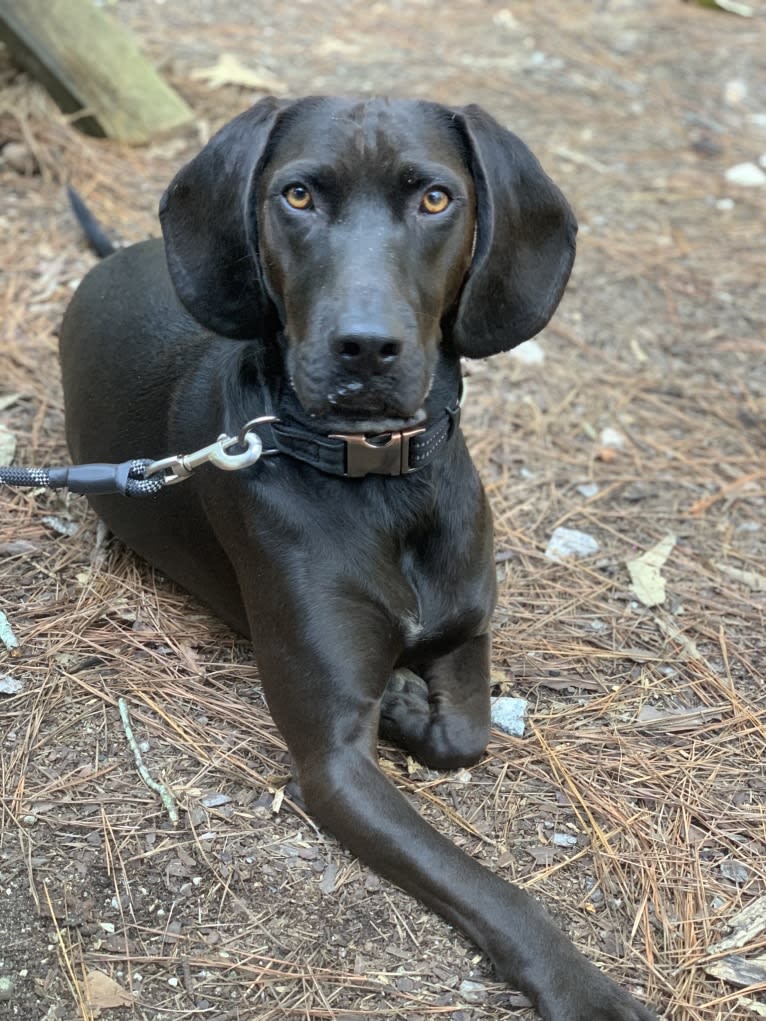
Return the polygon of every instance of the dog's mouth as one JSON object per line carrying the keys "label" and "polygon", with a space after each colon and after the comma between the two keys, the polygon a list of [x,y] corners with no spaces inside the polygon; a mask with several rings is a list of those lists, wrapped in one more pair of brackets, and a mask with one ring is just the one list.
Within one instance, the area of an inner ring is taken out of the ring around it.
{"label": "dog's mouth", "polygon": [[317,423],[321,422],[322,426],[328,433],[339,434],[349,434],[374,435],[400,431],[420,426],[426,420],[426,411],[421,408],[412,416],[406,417],[383,416],[361,410],[352,414],[339,415],[333,414],[312,417]]}
{"label": "dog's mouth", "polygon": [[401,408],[391,404],[385,395],[371,392],[360,384],[342,385],[319,401],[309,402],[302,400],[294,381],[291,377],[290,382],[306,412],[314,424],[326,433],[357,434],[373,435],[404,430],[420,426],[428,416],[422,406],[409,415]]}

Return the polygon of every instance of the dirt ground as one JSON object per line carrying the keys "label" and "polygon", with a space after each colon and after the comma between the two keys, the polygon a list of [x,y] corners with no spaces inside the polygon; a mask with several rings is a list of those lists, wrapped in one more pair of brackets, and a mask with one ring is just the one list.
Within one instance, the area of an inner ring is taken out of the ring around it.
{"label": "dirt ground", "polygon": [[[286,94],[386,92],[460,104],[478,101],[526,140],[570,198],[581,224],[577,265],[561,310],[524,359],[507,354],[471,366],[464,429],[494,506],[500,601],[494,623],[494,692],[529,700],[526,736],[494,734],[485,760],[470,771],[437,775],[385,747],[381,765],[431,822],[480,860],[539,895],[589,958],[676,1021],[766,1017],[766,653],[765,624],[766,272],[763,238],[766,187],[731,184],[725,171],[766,154],[766,6],[747,19],[675,0],[437,3],[433,0],[247,3],[231,0],[117,0],[106,8],[128,25],[199,116],[192,129],[134,151],[79,137],[35,85],[0,54],[0,420],[17,439],[17,465],[66,462],[55,333],[71,290],[93,262],[68,211],[62,185],[71,180],[118,237],[129,242],[158,232],[155,205],[172,173],[221,124],[260,95],[234,83],[212,89],[196,74],[228,52]],[[0,606],[20,644],[15,656],[0,646],[0,696],[0,1020],[149,1019],[172,1021],[287,1018],[531,1019],[522,997],[496,982],[476,949],[428,910],[379,879],[281,798],[290,763],[262,698],[248,648],[196,604],[104,536],[82,498],[4,489],[0,491]],[[665,601],[649,609],[634,593],[626,563],[666,538]],[[115,706],[125,697],[148,769],[169,786],[183,810],[178,828],[139,776]],[[587,558],[556,563],[544,551],[559,525],[589,534],[600,546]],[[757,919],[748,929],[737,916],[748,907]]]}

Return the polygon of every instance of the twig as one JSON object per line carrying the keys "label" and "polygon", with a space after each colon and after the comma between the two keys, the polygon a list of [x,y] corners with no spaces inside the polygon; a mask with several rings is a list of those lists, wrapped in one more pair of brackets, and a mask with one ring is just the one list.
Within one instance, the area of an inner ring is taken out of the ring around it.
{"label": "twig", "polygon": [[153,779],[143,761],[142,754],[139,748],[132,730],[127,704],[124,698],[118,698],[118,707],[124,732],[130,748],[133,752],[139,774],[147,787],[159,795],[174,828],[179,824],[179,816],[177,806],[173,797],[166,785],[158,782]]}

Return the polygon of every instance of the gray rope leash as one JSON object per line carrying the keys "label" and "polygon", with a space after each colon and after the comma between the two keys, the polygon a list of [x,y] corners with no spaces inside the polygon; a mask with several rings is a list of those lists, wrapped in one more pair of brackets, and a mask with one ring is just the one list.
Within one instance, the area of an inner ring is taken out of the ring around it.
{"label": "gray rope leash", "polygon": [[28,468],[16,467],[0,467],[0,486],[32,488],[68,489],[77,494],[119,494],[129,496],[151,496],[161,491],[166,483],[162,476],[146,477],[146,471],[153,461],[145,459],[136,459],[118,464],[91,464],[63,467]]}
{"label": "gray rope leash", "polygon": [[[263,450],[262,441],[255,431],[259,425],[276,421],[270,415],[248,421],[235,437],[222,433],[215,442],[188,454],[179,454],[159,460],[135,459],[117,464],[99,463],[60,467],[30,468],[0,466],[0,486],[34,488],[68,489],[74,493],[88,495],[122,495],[134,497],[153,496],[169,485],[184,481],[201,465],[209,463],[222,470],[233,471],[252,466],[264,454],[273,452]],[[240,452],[228,453],[231,447],[243,448]]]}

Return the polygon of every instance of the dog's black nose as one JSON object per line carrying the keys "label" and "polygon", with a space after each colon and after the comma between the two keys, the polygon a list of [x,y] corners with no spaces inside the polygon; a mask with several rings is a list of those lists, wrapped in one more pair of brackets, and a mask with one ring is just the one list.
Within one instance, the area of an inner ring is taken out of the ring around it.
{"label": "dog's black nose", "polygon": [[335,338],[332,345],[333,351],[340,361],[344,368],[360,376],[369,376],[387,372],[398,360],[402,347],[402,341],[394,337],[355,332],[341,335]]}

